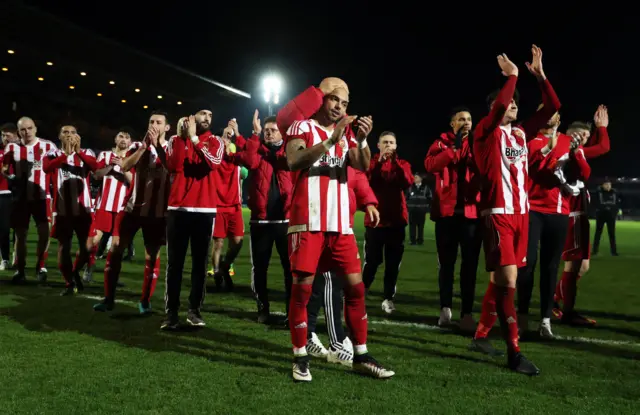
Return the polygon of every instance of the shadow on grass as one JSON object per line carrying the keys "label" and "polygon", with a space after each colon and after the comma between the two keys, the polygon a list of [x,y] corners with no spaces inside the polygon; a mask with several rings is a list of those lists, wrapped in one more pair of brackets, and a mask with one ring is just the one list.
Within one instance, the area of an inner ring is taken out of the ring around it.
{"label": "shadow on grass", "polygon": [[120,304],[117,311],[111,315],[94,312],[91,307],[95,300],[79,297],[62,297],[28,287],[17,287],[13,290],[15,306],[0,308],[0,314],[23,325],[28,330],[40,332],[72,332],[89,335],[96,338],[119,343],[126,346],[139,348],[154,352],[175,352],[203,358],[210,361],[227,363],[238,366],[257,367],[288,373],[290,369],[290,359],[284,347],[260,339],[224,331],[209,327],[198,330],[182,330],[174,332],[163,332],[159,330],[160,317],[156,315],[145,318],[134,318],[134,311],[128,312],[130,308]]}

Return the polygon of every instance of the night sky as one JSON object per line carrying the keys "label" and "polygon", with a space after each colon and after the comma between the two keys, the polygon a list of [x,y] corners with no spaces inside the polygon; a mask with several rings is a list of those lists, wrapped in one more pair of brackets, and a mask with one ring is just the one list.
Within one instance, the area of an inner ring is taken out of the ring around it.
{"label": "night sky", "polygon": [[[261,76],[270,71],[278,73],[286,84],[280,101],[285,101],[326,76],[339,76],[348,83],[351,91],[349,113],[374,116],[373,142],[384,129],[397,132],[400,157],[410,160],[415,170],[423,170],[422,161],[429,146],[437,135],[448,128],[448,113],[453,106],[462,105],[470,106],[475,122],[486,114],[485,96],[504,82],[496,62],[496,54],[505,52],[519,67],[520,118],[534,111],[541,99],[534,77],[527,72],[524,62],[530,59],[530,45],[535,43],[542,48],[544,69],[563,103],[561,131],[573,120],[592,121],[598,103],[608,105],[610,117],[611,153],[591,162],[595,176],[613,175],[640,176],[640,169],[635,158],[640,146],[632,130],[636,127],[640,87],[634,50],[640,31],[632,13],[621,9],[615,12],[586,7],[562,10],[537,2],[513,2],[494,10],[478,7],[471,8],[455,1],[451,5],[421,2],[419,9],[406,6],[394,9],[393,3],[353,2],[346,6],[338,2],[299,2],[231,2],[237,6],[213,2],[179,2],[189,7],[161,6],[160,2],[101,2],[99,8],[92,2],[25,1],[98,33],[252,94],[253,100],[242,100],[237,119],[249,130],[252,110],[259,107],[266,114],[261,91]],[[226,120],[215,120],[214,124],[220,128]]]}

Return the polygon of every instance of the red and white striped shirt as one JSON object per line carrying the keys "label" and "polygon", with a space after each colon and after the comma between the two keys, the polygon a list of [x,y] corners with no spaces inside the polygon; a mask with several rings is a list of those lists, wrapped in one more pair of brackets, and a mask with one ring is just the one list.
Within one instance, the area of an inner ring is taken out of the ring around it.
{"label": "red and white striped shirt", "polygon": [[36,138],[35,142],[29,145],[24,145],[20,143],[10,143],[6,146],[4,156],[4,164],[13,166],[17,181],[17,186],[18,198],[31,201],[38,200],[45,200],[49,192],[47,176],[43,170],[43,158],[50,152],[58,148],[50,141],[39,138]]}
{"label": "red and white striped shirt", "polygon": [[[9,188],[9,183],[7,178],[2,174],[0,174],[0,195],[3,194],[11,194],[11,190]],[[4,150],[0,148],[0,164],[1,166],[4,162]]]}
{"label": "red and white striped shirt", "polygon": [[[348,150],[357,146],[356,138],[351,134],[348,136],[344,135],[340,141],[328,151],[308,169],[292,172],[293,192],[292,204],[290,214],[289,233],[308,231],[333,232],[344,234],[353,234],[350,224],[350,210],[347,168],[347,160]],[[285,138],[287,142],[296,139],[303,139],[308,149],[332,136],[332,131],[321,127],[311,120],[294,122],[289,128]]]}
{"label": "red and white striped shirt", "polygon": [[[50,173],[54,191],[53,196],[53,215],[66,216],[78,216],[92,213],[92,200],[90,192],[90,172],[94,170],[96,165],[95,154],[89,149],[80,149],[81,156],[76,153],[70,155],[66,155],[61,151],[56,149],[47,153],[43,162],[43,168]],[[83,160],[93,160],[92,166]]]}
{"label": "red and white striped shirt", "polygon": [[[122,210],[124,206],[124,201],[128,191],[129,185],[119,165],[114,165],[109,173],[103,177],[101,192],[96,204],[96,209],[116,213]],[[107,166],[111,165],[114,158],[119,156],[112,151],[102,151],[98,157],[98,162],[103,163]]]}
{"label": "red and white striped shirt", "polygon": [[[132,169],[133,177],[132,182],[124,202],[124,210],[134,215],[148,217],[164,217],[166,214],[171,183],[168,171],[159,158],[155,147],[149,146],[145,153],[140,159],[137,165]],[[127,156],[132,155],[142,143],[134,143],[128,152]],[[164,142],[163,147],[167,152],[168,142]]]}

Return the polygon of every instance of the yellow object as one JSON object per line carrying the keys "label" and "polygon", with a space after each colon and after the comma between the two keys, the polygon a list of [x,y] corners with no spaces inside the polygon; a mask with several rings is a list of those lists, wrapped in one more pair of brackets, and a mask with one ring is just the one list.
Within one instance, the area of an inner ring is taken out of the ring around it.
{"label": "yellow object", "polygon": [[234,143],[230,143],[229,146],[232,153],[235,153],[237,151],[236,146]]}

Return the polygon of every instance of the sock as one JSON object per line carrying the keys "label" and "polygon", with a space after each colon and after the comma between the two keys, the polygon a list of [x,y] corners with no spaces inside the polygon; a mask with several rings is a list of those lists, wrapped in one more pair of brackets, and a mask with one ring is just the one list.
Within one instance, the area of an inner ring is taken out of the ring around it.
{"label": "sock", "polygon": [[58,262],[58,267],[65,281],[65,287],[71,287],[74,285],[73,278],[73,271],[71,262],[69,257],[67,260],[62,260]]}
{"label": "sock", "polygon": [[367,353],[366,344],[367,338],[368,322],[365,304],[365,287],[363,281],[355,285],[347,285],[344,290],[345,298],[345,319],[348,327],[353,338],[354,350],[357,354],[363,354]]}
{"label": "sock", "polygon": [[154,262],[154,267],[151,266],[151,259],[145,259],[145,263],[143,284],[141,300],[140,301],[144,304],[148,304],[154,292],[157,281],[159,271],[160,261],[158,256]]}
{"label": "sock", "polygon": [[577,282],[579,278],[579,274],[576,272],[563,272],[562,278],[560,282],[563,298],[563,313],[569,313],[573,312],[575,305],[577,289]]}
{"label": "sock", "polygon": [[117,281],[120,273],[122,260],[122,254],[114,254],[111,252],[109,252],[106,260],[104,272],[104,286],[105,298],[109,301],[114,301]]}
{"label": "sock", "polygon": [[39,261],[38,268],[39,269],[45,268],[45,264],[47,259],[48,259],[48,250],[49,249],[45,250],[41,257]]}
{"label": "sock", "polygon": [[96,243],[89,252],[88,267],[93,268],[95,265],[98,247]]}
{"label": "sock", "polygon": [[518,331],[517,316],[514,301],[516,288],[495,286],[494,292],[495,294],[496,310],[500,319],[501,329],[504,338],[507,344],[508,353],[512,354],[520,352],[518,341]]}
{"label": "sock", "polygon": [[483,299],[482,304],[482,310],[479,323],[474,338],[477,339],[481,339],[486,338],[497,320],[495,292],[496,286],[493,282],[490,282]]}
{"label": "sock", "polygon": [[289,311],[289,321],[292,343],[295,355],[299,355],[306,354],[307,334],[307,305],[312,292],[312,285],[308,284],[299,284],[293,283]]}

